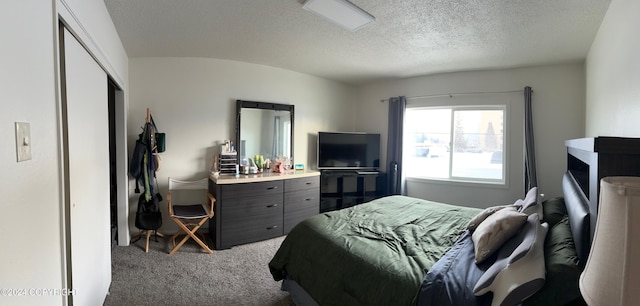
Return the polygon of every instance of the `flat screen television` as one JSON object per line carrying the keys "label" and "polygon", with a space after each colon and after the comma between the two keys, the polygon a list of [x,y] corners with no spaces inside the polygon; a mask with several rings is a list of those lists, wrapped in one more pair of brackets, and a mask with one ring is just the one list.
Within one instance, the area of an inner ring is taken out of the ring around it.
{"label": "flat screen television", "polygon": [[323,170],[327,170],[331,169],[338,170],[377,170],[380,165],[380,134],[370,133],[340,132],[318,132],[318,150],[317,154],[318,160],[318,169]]}

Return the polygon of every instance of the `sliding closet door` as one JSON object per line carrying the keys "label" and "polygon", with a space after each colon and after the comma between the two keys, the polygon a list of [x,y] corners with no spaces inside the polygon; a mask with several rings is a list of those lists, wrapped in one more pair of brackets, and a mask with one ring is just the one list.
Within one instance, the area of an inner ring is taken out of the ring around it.
{"label": "sliding closet door", "polygon": [[74,306],[102,305],[107,293],[111,280],[110,219],[109,151],[108,96],[107,75],[85,49],[65,28],[60,34],[64,36],[61,47],[63,81],[63,128],[66,139],[65,143],[67,211],[67,228],[68,276],[70,284],[75,292],[72,298]]}

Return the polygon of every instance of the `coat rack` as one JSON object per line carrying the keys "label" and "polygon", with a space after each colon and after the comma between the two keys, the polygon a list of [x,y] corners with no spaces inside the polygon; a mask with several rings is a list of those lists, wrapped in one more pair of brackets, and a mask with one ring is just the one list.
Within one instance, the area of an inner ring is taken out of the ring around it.
{"label": "coat rack", "polygon": [[[155,174],[156,168],[151,167],[153,173],[150,172],[148,163],[154,163],[153,155],[157,154],[157,148],[155,142],[155,123],[152,122],[150,108],[147,108],[145,120],[145,125],[143,129],[143,133],[140,138],[143,142],[147,141],[151,142],[151,149],[146,151],[146,158],[147,164],[142,165],[145,172],[143,177],[145,189],[145,193],[151,193],[150,197],[155,201],[160,202],[162,199],[157,190],[153,193],[153,186],[155,179]],[[157,231],[156,227],[149,227],[154,229],[139,228],[141,227],[138,223],[138,218],[141,213],[139,209],[136,215],[136,226],[140,229],[139,233],[132,236],[131,244],[142,238],[143,235],[146,236],[146,241],[145,252],[148,252],[149,246],[149,241],[152,234],[153,234],[156,242],[158,242],[157,237],[165,237],[165,235]],[[159,215],[159,204],[158,203],[157,212]],[[160,227],[161,225],[161,215],[160,217]],[[148,133],[148,136],[143,134]],[[141,198],[146,195],[141,195]],[[148,146],[149,142],[145,145]],[[136,180],[136,187],[137,185],[137,179]],[[139,202],[138,205],[142,205]]]}

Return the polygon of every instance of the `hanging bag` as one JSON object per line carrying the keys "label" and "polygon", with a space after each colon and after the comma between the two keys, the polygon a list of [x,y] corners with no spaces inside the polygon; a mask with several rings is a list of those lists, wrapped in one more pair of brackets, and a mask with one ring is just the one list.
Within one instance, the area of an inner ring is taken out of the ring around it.
{"label": "hanging bag", "polygon": [[152,116],[150,116],[151,122],[153,126],[155,133],[154,132],[155,143],[155,147],[154,147],[157,153],[161,153],[165,151],[166,147],[166,137],[165,133],[158,132],[157,126],[156,125]]}
{"label": "hanging bag", "polygon": [[143,179],[144,173],[146,170],[144,159],[146,153],[148,148],[148,144],[146,143],[150,140],[144,138],[144,132],[140,134],[139,133],[139,137],[136,141],[132,155],[129,165],[129,174],[134,178],[136,185],[135,189],[135,193],[140,193],[139,181]]}
{"label": "hanging bag", "polygon": [[144,156],[146,149],[147,145],[142,141],[142,136],[136,142],[132,156],[130,162],[129,172],[132,177],[136,179],[141,178],[143,173],[144,167]]}
{"label": "hanging bag", "polygon": [[159,206],[159,202],[163,199],[162,198],[159,193],[147,200],[146,199],[145,193],[142,193],[139,198],[138,205],[135,222],[135,226],[139,229],[144,230],[155,230],[159,229],[162,225],[162,217]]}
{"label": "hanging bag", "polygon": [[154,167],[156,172],[160,170],[160,167],[162,163],[162,160],[159,154],[157,153],[152,153],[153,157]]}

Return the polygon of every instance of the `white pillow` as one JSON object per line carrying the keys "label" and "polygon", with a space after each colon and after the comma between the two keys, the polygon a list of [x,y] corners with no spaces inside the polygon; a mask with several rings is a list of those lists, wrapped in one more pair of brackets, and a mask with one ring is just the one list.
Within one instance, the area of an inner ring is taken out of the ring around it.
{"label": "white pillow", "polygon": [[486,218],[494,213],[499,210],[507,207],[511,207],[514,205],[502,205],[500,206],[494,206],[486,208],[471,219],[468,224],[467,227],[468,230],[473,231],[477,228],[479,224],[483,222]]}
{"label": "white pillow", "polygon": [[527,215],[523,213],[518,212],[515,207],[508,207],[499,210],[489,216],[482,222],[478,226],[471,236],[474,244],[476,265],[480,263],[497,251],[508,239],[515,235],[522,226],[527,221]]}
{"label": "white pillow", "polygon": [[493,292],[492,306],[503,305],[517,305],[543,287],[545,280],[544,242],[548,228],[548,223],[540,223],[539,216],[535,213],[529,216],[521,232],[506,243],[498,253],[498,257],[494,264],[483,274],[474,287],[474,295],[479,296],[491,291]]}

